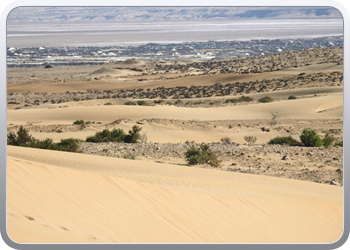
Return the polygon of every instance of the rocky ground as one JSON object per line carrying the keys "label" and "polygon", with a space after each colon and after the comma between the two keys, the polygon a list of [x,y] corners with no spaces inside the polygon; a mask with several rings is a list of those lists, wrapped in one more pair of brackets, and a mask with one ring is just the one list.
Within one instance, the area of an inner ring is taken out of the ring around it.
{"label": "rocky ground", "polygon": [[[327,133],[331,135],[337,140],[343,140],[343,121],[339,119],[328,120],[316,119],[309,120],[291,119],[280,119],[276,118],[270,119],[248,120],[228,120],[212,121],[190,120],[168,119],[160,119],[158,118],[135,120],[128,118],[122,118],[109,123],[104,123],[97,121],[90,121],[91,123],[87,124],[77,125],[73,124],[73,120],[71,125],[65,124],[42,125],[40,121],[36,122],[28,122],[22,126],[30,132],[58,133],[67,132],[74,132],[81,131],[85,129],[92,128],[99,130],[107,129],[111,130],[118,127],[119,124],[130,124],[129,126],[137,125],[141,127],[146,124],[151,125],[167,125],[175,126],[178,130],[187,129],[195,129],[206,130],[209,132],[224,132],[233,131],[237,133],[243,132],[249,132],[253,133],[260,132],[266,133],[279,132],[298,138],[304,128],[311,127],[320,135],[323,136]],[[8,132],[14,132],[18,130],[21,125],[10,125],[7,129]]]}
{"label": "rocky ground", "polygon": [[[218,170],[273,176],[296,179],[328,184],[343,185],[343,147],[333,146],[327,149],[323,147],[318,148],[308,147],[260,144],[259,140],[254,144],[240,144],[233,142],[225,143],[220,141],[208,144],[222,162]],[[94,120],[90,124],[80,125],[66,124],[44,125],[37,123],[28,123],[23,126],[31,132],[41,132],[56,133],[81,131],[88,128],[93,128],[98,130],[118,128],[118,124],[126,124],[143,126],[144,124],[153,125],[170,125],[175,126],[179,129],[207,129],[208,133],[218,131],[222,132],[232,130],[240,134],[240,131],[254,133],[267,133],[279,132],[299,140],[299,136],[304,128],[311,126],[322,138],[327,132],[337,140],[343,140],[342,120],[305,120],[283,119],[253,120],[242,120],[207,121],[166,119],[150,119],[134,120],[126,118],[117,120],[110,123],[102,123]],[[80,148],[84,153],[112,157],[160,162],[187,166],[184,153],[192,145],[198,146],[200,145],[189,141],[178,143],[159,143],[147,141],[147,134],[141,143],[132,144],[107,142],[103,143],[94,143],[80,142]],[[8,127],[8,131],[18,131],[19,125],[12,125]],[[213,168],[208,165],[200,165],[204,168]]]}
{"label": "rocky ground", "polygon": [[[222,162],[218,169],[224,171],[228,171],[252,174],[256,174],[288,178],[342,186],[343,184],[343,148],[339,147],[323,148],[316,148],[293,146],[271,145],[226,144],[218,142],[209,144],[211,148]],[[80,147],[83,153],[97,155],[129,159],[144,160],[188,166],[185,160],[185,152],[192,144],[199,148],[199,144],[189,143],[179,143],[175,144],[169,143],[139,143],[135,144],[117,143],[108,142],[110,143],[81,143]],[[196,165],[196,167],[213,168],[208,165]]]}
{"label": "rocky ground", "polygon": [[160,87],[153,89],[144,89],[114,90],[77,92],[55,93],[50,94],[44,93],[8,93],[8,105],[20,105],[17,107],[25,107],[36,106],[41,104],[50,103],[54,104],[56,103],[75,102],[87,100],[102,99],[116,99],[125,98],[148,99],[154,99],[158,98],[163,99],[208,98],[218,96],[227,96],[239,94],[246,94],[280,90],[287,89],[294,89],[306,87],[333,86],[343,86],[343,73],[336,71],[329,73],[301,74],[294,77],[288,77],[273,79],[268,79],[245,82],[240,82],[224,84],[217,83],[213,85],[205,86],[183,86],[167,88],[165,87]]}
{"label": "rocky ground", "polygon": [[[36,83],[43,81],[49,82],[53,79],[66,82],[80,80],[84,81],[103,80],[114,81],[110,75],[114,68],[135,72],[136,76],[119,76],[113,79],[127,77],[136,81],[145,81],[170,80],[189,77],[196,75],[234,74],[250,74],[277,71],[287,68],[306,66],[312,64],[335,63],[339,65],[343,65],[343,47],[325,48],[309,49],[301,51],[292,51],[265,56],[255,57],[239,58],[232,60],[220,60],[184,63],[160,63],[142,64],[134,59],[132,64],[127,63],[116,66],[111,66],[93,71],[100,73],[90,74],[85,74],[75,77],[66,78],[63,71],[59,77],[48,76],[50,72],[46,73],[37,73],[42,75],[26,76],[20,73],[15,73],[16,69],[9,69],[8,80],[9,87],[14,83],[25,81],[28,85],[31,80]],[[30,107],[45,104],[52,104],[100,99],[121,99],[125,98],[140,99],[173,99],[204,98],[266,92],[279,90],[331,86],[343,86],[343,73],[338,71],[329,72],[308,73],[303,72],[294,76],[287,76],[221,84],[183,86],[147,88],[126,88],[115,90],[107,90],[67,91],[63,93],[48,93],[44,92],[36,93],[18,93],[8,92],[7,104],[14,108]],[[161,74],[159,78],[149,77],[154,74]],[[73,75],[73,71],[68,74]]]}

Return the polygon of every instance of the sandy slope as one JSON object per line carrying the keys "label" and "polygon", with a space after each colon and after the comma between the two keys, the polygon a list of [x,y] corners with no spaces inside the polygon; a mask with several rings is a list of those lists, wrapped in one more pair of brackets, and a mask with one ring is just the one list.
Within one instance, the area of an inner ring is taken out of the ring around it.
{"label": "sandy slope", "polygon": [[[338,65],[335,63],[328,63],[320,65],[319,64],[306,66],[298,68],[289,68],[278,71],[250,74],[238,74],[234,73],[226,74],[204,75],[178,78],[165,80],[152,80],[154,76],[149,77],[150,81],[139,82],[137,79],[141,78],[146,79],[148,76],[137,77],[131,76],[122,79],[110,78],[105,79],[88,81],[84,80],[76,79],[65,82],[55,82],[54,79],[39,83],[14,83],[8,84],[7,89],[8,93],[12,92],[17,93],[24,93],[29,91],[33,93],[38,92],[56,93],[70,91],[86,91],[89,89],[93,90],[97,89],[101,91],[104,90],[112,90],[127,89],[167,87],[186,86],[202,86],[211,85],[219,82],[223,84],[238,82],[246,82],[264,79],[271,79],[291,76],[295,76],[302,72],[306,73],[327,72],[338,71],[343,72],[343,65]],[[141,73],[128,70],[104,69],[105,68],[100,68],[87,74],[83,73],[83,78],[103,75],[118,76],[137,75]],[[164,77],[171,77],[172,75],[163,74]],[[185,73],[180,75],[184,77]]]}
{"label": "sandy slope", "polygon": [[48,123],[66,123],[70,124],[77,119],[105,122],[111,122],[120,118],[131,118],[135,120],[145,118],[162,118],[186,120],[198,119],[203,120],[249,119],[269,119],[273,117],[272,113],[276,113],[278,118],[313,119],[329,118],[329,119],[342,117],[342,108],[331,110],[327,112],[317,113],[315,109],[324,104],[336,100],[342,97],[343,93],[331,93],[326,96],[322,96],[313,98],[290,100],[268,103],[263,103],[212,108],[189,108],[169,106],[153,106],[149,107],[145,106],[113,106],[75,107],[56,109],[31,109],[7,110],[7,123],[22,124],[26,122],[35,122],[40,121]]}
{"label": "sandy slope", "polygon": [[[82,119],[86,121],[92,121],[105,123],[109,123],[121,118],[130,118],[136,121],[145,118],[160,118],[186,120],[244,120],[271,119],[275,116],[279,119],[287,118],[298,119],[341,119],[343,115],[342,98],[342,92],[328,93],[327,96],[322,96],[303,99],[278,101],[270,103],[262,103],[211,108],[190,108],[170,106],[127,106],[123,105],[101,106],[73,106],[66,108],[45,109],[47,108],[11,110],[7,110],[7,124],[25,124],[28,122],[34,122],[40,125],[51,124],[72,124],[74,120]],[[285,135],[275,131],[267,134],[258,129],[257,131],[243,130],[238,131],[225,128],[210,129],[206,128],[184,128],[171,124],[164,125],[150,124],[145,123],[142,127],[142,132],[146,133],[149,141],[165,143],[168,142],[184,142],[188,140],[192,140],[198,142],[217,142],[224,137],[229,137],[234,141],[238,143],[245,143],[244,136],[247,135],[257,136],[260,143],[267,143],[272,137]],[[34,137],[40,139],[51,138],[55,141],[65,138],[73,137],[85,140],[87,136],[94,135],[98,130],[91,128],[86,128],[82,130],[73,132],[66,131],[61,133],[41,132],[30,132]],[[127,131],[136,123],[120,123],[117,127]]]}
{"label": "sandy slope", "polygon": [[211,170],[95,156],[8,146],[8,233],[13,240],[21,242],[250,242],[334,242],[341,236],[343,219],[342,214],[342,188],[306,182],[262,176],[247,175]]}

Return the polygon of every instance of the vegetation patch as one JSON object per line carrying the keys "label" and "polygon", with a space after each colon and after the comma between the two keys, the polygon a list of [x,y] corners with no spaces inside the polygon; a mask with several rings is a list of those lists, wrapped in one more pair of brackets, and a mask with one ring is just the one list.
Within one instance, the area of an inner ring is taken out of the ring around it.
{"label": "vegetation patch", "polygon": [[102,130],[104,131],[96,132],[94,136],[90,136],[86,138],[86,142],[91,142],[95,143],[104,142],[118,142],[133,143],[137,143],[140,139],[141,135],[140,134],[140,130],[141,132],[142,128],[136,125],[135,126],[134,125],[130,131],[129,129],[129,134],[125,134],[124,130],[120,129],[114,129],[111,131],[107,129]]}
{"label": "vegetation patch", "polygon": [[227,99],[226,98],[225,103],[234,103],[245,102],[249,102],[253,101],[253,98],[252,98],[248,96],[242,96],[238,98]]}
{"label": "vegetation patch", "polygon": [[189,165],[204,164],[208,164],[214,167],[219,167],[221,163],[221,161],[217,158],[215,153],[210,149],[209,145],[202,143],[204,144],[201,144],[199,148],[198,148],[193,145],[185,152],[185,158]]}
{"label": "vegetation patch", "polygon": [[83,120],[77,120],[72,123],[75,125],[80,125],[85,124],[85,121]]}
{"label": "vegetation patch", "polygon": [[324,145],[324,143],[323,141],[316,132],[316,131],[312,129],[306,128],[306,130],[305,128],[300,136],[300,138],[304,145],[308,147],[319,147]]}
{"label": "vegetation patch", "polygon": [[273,101],[273,99],[271,97],[267,96],[264,97],[259,99],[258,101],[262,103],[268,103]]}
{"label": "vegetation patch", "polygon": [[123,104],[125,105],[137,105],[137,103],[133,101],[128,101]]}
{"label": "vegetation patch", "polygon": [[176,105],[183,105],[183,101],[181,100],[177,100],[173,103]]}
{"label": "vegetation patch", "polygon": [[257,137],[255,136],[244,136],[245,141],[249,143],[249,144],[253,144],[257,141]]}
{"label": "vegetation patch", "polygon": [[146,101],[140,100],[142,101],[137,101],[137,104],[140,106],[149,106],[149,105]]}
{"label": "vegetation patch", "polygon": [[154,100],[155,105],[156,104],[160,104],[164,103],[164,100],[160,99],[161,100]]}
{"label": "vegetation patch", "polygon": [[300,145],[302,144],[298,141],[294,139],[290,136],[286,137],[286,136],[284,137],[276,137],[272,139],[267,143],[269,144],[273,144],[290,145]]}
{"label": "vegetation patch", "polygon": [[17,133],[11,132],[7,135],[7,145],[11,145],[18,146],[36,148],[54,150],[72,152],[82,152],[78,150],[79,146],[78,142],[82,140],[80,140],[72,138],[65,139],[61,139],[59,143],[54,143],[52,139],[51,138],[47,138],[43,140],[36,139],[29,134],[28,130],[27,130],[22,126],[20,126],[19,131],[18,129]]}

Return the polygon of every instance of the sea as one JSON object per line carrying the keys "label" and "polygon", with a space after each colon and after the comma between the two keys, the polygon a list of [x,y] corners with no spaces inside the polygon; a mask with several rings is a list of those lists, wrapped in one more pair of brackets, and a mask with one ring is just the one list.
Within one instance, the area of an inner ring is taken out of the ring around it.
{"label": "sea", "polygon": [[256,39],[284,39],[309,38],[329,36],[343,36],[343,19],[284,19],[256,20],[222,21],[189,21],[167,22],[100,22],[88,23],[84,22],[68,23],[61,22],[49,23],[9,23],[7,26],[7,47],[14,47],[18,48],[48,46],[53,47],[76,46],[130,46],[151,43],[173,43],[194,42],[217,41],[247,40]]}

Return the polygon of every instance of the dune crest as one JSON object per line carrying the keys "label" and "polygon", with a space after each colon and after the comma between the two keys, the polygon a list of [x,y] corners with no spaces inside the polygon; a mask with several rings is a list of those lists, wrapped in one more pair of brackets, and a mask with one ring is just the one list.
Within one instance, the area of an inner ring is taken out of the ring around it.
{"label": "dune crest", "polygon": [[328,111],[329,110],[340,107],[343,107],[343,98],[339,98],[339,99],[325,103],[320,106],[317,109],[316,107],[316,112]]}

